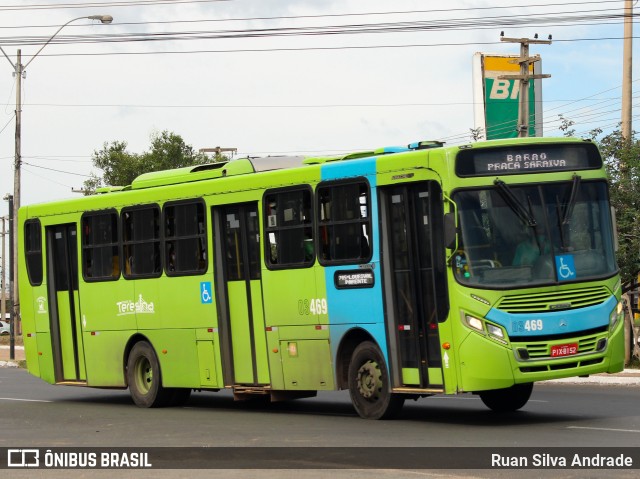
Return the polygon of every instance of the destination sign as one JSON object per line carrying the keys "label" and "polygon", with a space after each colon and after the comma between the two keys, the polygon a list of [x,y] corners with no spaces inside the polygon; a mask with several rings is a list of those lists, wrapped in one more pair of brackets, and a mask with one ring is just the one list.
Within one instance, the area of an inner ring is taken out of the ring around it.
{"label": "destination sign", "polygon": [[456,172],[458,176],[479,176],[524,174],[592,169],[600,168],[603,162],[595,145],[588,143],[582,144],[550,144],[514,146],[490,148],[484,148],[461,150],[458,154],[456,160]]}

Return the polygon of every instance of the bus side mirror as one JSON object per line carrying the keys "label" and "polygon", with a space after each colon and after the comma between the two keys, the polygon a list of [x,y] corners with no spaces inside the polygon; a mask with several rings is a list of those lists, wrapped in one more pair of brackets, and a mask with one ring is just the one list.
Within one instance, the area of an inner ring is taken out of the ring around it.
{"label": "bus side mirror", "polygon": [[451,249],[457,249],[457,232],[455,218],[455,213],[446,213],[444,216],[444,239],[446,248]]}
{"label": "bus side mirror", "polygon": [[610,207],[611,213],[613,231],[614,239],[613,237],[614,243],[614,251],[617,253],[619,250],[619,239],[617,226],[616,211],[615,207],[612,206]]}

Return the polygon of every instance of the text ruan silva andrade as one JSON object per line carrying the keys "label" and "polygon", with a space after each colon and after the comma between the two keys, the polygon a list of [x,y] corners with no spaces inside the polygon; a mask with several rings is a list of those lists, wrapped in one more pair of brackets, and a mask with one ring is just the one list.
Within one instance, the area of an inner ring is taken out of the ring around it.
{"label": "text ruan silva andrade", "polygon": [[609,455],[599,454],[590,455],[572,454],[566,456],[543,453],[527,455],[511,456],[494,453],[491,456],[491,466],[501,468],[525,468],[529,467],[558,468],[634,468],[634,458],[624,454]]}

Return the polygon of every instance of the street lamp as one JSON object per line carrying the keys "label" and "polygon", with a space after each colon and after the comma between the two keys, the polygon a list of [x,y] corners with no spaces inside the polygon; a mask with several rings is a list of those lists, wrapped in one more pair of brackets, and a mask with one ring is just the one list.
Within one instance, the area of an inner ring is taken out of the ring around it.
{"label": "street lamp", "polygon": [[18,230],[15,226],[18,220],[18,210],[20,206],[21,162],[21,98],[22,80],[26,72],[26,68],[63,28],[75,21],[83,19],[98,20],[104,24],[109,24],[113,22],[113,17],[109,15],[93,15],[74,18],[62,25],[42,46],[25,65],[22,65],[21,56],[21,49],[17,50],[16,64],[14,64],[0,45],[0,50],[5,57],[13,67],[16,80],[15,145],[14,178],[13,211],[13,224],[11,229],[13,240],[13,246],[12,251],[14,282],[12,289],[13,293],[13,300],[12,323],[17,318],[19,309],[18,292],[18,261],[17,252]]}

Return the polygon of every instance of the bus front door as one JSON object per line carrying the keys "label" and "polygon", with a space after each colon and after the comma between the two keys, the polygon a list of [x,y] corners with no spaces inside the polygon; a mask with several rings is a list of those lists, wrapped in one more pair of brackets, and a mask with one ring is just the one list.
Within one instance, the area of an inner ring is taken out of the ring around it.
{"label": "bus front door", "polygon": [[386,301],[390,367],[394,388],[428,388],[439,389],[443,387],[442,362],[439,341],[439,322],[445,319],[448,309],[442,223],[443,211],[442,193],[438,182],[422,182],[380,188],[380,202],[382,222],[383,274]]}
{"label": "bus front door", "polygon": [[46,227],[47,277],[50,318],[50,329],[56,382],[73,381],[86,381],[86,375],[84,357],[78,286],[78,262],[76,224],[63,224]]}
{"label": "bus front door", "polygon": [[213,208],[216,256],[216,292],[218,307],[220,337],[222,352],[223,372],[225,385],[246,386],[264,386],[270,383],[262,292],[261,275],[260,226],[257,202],[222,206]]}

